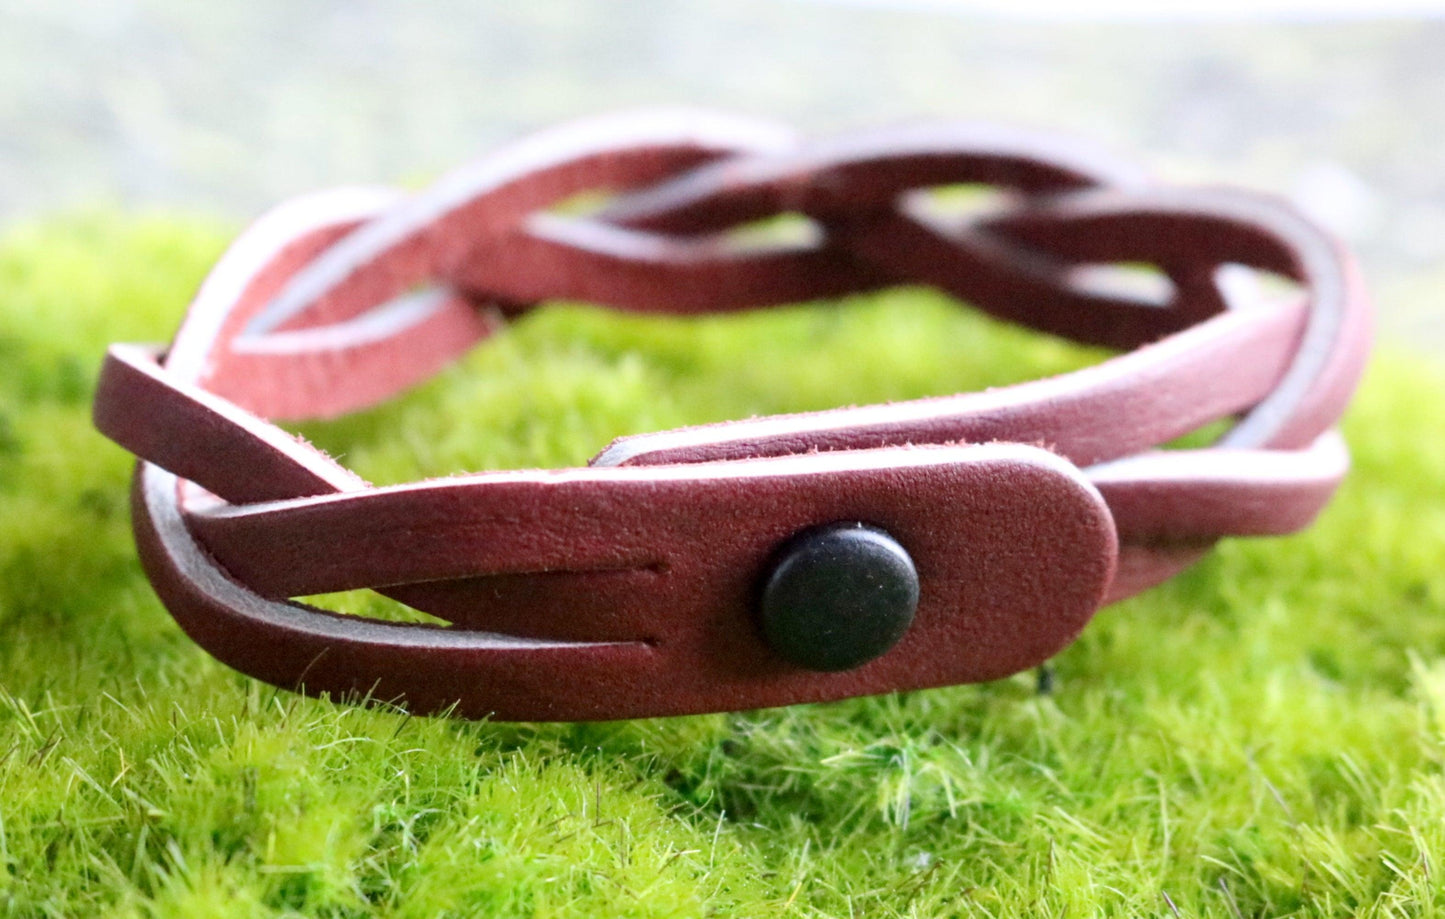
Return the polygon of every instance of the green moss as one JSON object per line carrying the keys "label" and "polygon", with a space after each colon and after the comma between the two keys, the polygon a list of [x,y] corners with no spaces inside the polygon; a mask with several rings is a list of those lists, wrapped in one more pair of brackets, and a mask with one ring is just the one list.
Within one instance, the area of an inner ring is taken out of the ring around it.
{"label": "green moss", "polygon": [[[1318,527],[1294,539],[1232,541],[1176,582],[1105,612],[1055,664],[1057,690],[1041,697],[1030,674],[992,684],[755,713],[600,725],[478,725],[352,708],[277,692],[228,671],[186,641],[154,599],[135,561],[124,508],[129,458],[88,429],[87,399],[104,342],[165,338],[227,232],[191,218],[90,215],[17,229],[0,241],[0,912],[5,915],[998,916],[1424,916],[1445,913],[1439,874],[1445,864],[1445,372],[1390,351],[1376,361],[1348,424],[1356,470]],[[685,322],[613,315],[579,306],[547,308],[395,405],[304,432],[378,482],[480,468],[580,463],[617,434],[713,419],[972,389],[1075,367],[1097,356],[985,322],[924,291],[906,290],[847,302]],[[385,611],[382,605],[348,595],[348,609]]]}

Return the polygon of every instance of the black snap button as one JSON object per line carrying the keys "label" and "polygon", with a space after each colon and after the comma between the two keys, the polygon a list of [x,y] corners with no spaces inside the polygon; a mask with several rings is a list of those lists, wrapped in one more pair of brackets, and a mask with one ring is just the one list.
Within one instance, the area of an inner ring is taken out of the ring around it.
{"label": "black snap button", "polygon": [[762,628],[768,644],[783,658],[815,671],[839,671],[854,668],[885,653],[905,634],[913,619],[919,599],[919,580],[913,561],[905,549],[885,531],[861,524],[837,524],[801,533],[783,547],[762,588],[759,607]]}

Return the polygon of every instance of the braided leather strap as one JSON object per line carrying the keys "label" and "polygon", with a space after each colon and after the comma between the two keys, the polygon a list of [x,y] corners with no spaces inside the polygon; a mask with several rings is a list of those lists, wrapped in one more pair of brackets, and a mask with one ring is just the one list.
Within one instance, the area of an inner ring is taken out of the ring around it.
{"label": "braided leather strap", "polygon": [[[517,719],[602,719],[748,708],[998,678],[1040,663],[1072,641],[1098,607],[1166,579],[1198,559],[1220,536],[1282,534],[1306,526],[1329,498],[1348,464],[1334,425],[1358,379],[1367,349],[1369,309],[1351,256],[1282,202],[1236,190],[1156,186],[1128,165],[1059,137],[983,125],[942,124],[805,143],[770,125],[694,112],[643,112],[590,119],[518,142],[411,196],[367,188],[325,192],[282,205],[249,228],[213,268],[169,350],[117,345],[108,353],[95,402],[96,426],[138,456],[133,515],[141,559],[163,602],[193,638],[230,666],[282,686],[400,701],[412,709]],[[695,313],[767,306],[922,281],[1002,319],[1125,353],[1080,372],[985,392],[732,422],[620,438],[583,469],[482,473],[378,488],[262,418],[322,418],[370,406],[418,382],[534,304],[564,297],[646,312]],[[777,653],[757,623],[758,588],[783,545],[821,525],[857,521],[891,534],[917,571],[916,614],[889,651],[847,670],[808,669]],[[287,598],[365,587],[446,619],[451,627],[373,621],[318,610]],[[959,183],[987,184],[1006,194],[1006,208],[956,221],[920,209],[914,190]],[[1127,263],[1156,265],[1170,281],[1167,298],[1100,290],[1085,267]],[[819,232],[806,243],[747,248],[729,230],[784,212],[807,215]],[[1242,266],[1292,279],[1299,297],[1226,296],[1221,267]],[[1223,418],[1234,424],[1207,450],[1158,450],[1163,443]],[[551,206],[588,191],[614,196],[591,216],[560,217]]]}

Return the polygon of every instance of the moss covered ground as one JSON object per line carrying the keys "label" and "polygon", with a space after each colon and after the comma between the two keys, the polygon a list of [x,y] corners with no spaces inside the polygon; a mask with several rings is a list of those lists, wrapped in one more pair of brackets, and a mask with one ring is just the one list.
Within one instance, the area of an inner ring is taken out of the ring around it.
{"label": "moss covered ground", "polygon": [[[997,683],[762,712],[595,725],[505,725],[407,717],[281,693],[229,671],[189,643],[153,597],[133,555],[125,505],[129,458],[89,429],[87,400],[106,341],[164,339],[232,229],[192,217],[83,214],[17,227],[0,237],[0,915],[9,916],[1323,916],[1445,915],[1445,369],[1386,349],[1375,362],[1347,425],[1356,469],[1318,527],[1292,539],[1231,541],[1176,582],[1106,611],[1054,664],[1054,691],[1041,695],[1031,673]],[[838,304],[689,322],[610,315],[575,305],[543,309],[398,404],[341,423],[308,426],[305,433],[377,482],[470,469],[580,463],[616,434],[713,419],[970,389],[1069,369],[1098,356],[986,322],[926,291],[904,290]],[[337,608],[392,615],[366,597],[343,596]]]}

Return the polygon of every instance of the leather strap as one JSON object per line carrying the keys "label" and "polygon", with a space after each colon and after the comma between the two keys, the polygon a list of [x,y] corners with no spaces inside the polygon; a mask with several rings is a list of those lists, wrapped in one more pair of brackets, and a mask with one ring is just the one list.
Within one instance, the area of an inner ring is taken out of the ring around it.
{"label": "leather strap", "polygon": [[[509,719],[597,719],[739,709],[997,678],[1040,663],[1072,641],[1098,607],[1172,577],[1224,536],[1287,534],[1310,524],[1348,466],[1335,424],[1357,382],[1368,347],[1368,304],[1350,254],[1283,203],[1237,190],[1160,187],[1112,156],[1051,135],[973,124],[927,125],[806,143],[772,126],[713,114],[638,112],[574,123],[512,145],[409,197],[376,188],[330,191],[283,204],[243,233],[207,278],[169,350],[117,345],[109,351],[95,401],[96,426],[139,457],[133,501],[138,547],[149,577],[182,628],[225,663],[279,685]],[[1125,353],[1073,374],[984,392],[733,422],[620,438],[580,470],[481,473],[379,489],[265,419],[333,417],[401,393],[538,302],[583,298],[622,309],[683,314],[752,308],[920,282],[940,288],[999,318]],[[843,673],[806,670],[774,652],[757,626],[757,589],[781,545],[814,527],[842,521],[869,523],[907,547],[921,587],[914,621],[891,651]],[[451,622],[451,627],[377,622],[317,610],[290,597],[369,587]],[[988,186],[1004,199],[998,209],[957,219],[926,209],[921,190],[960,183]],[[817,232],[805,242],[756,247],[738,241],[737,228],[789,212],[806,216]],[[1155,265],[1169,290],[1156,298],[1098,287],[1091,267]],[[1279,275],[1297,289],[1285,298],[1225,293],[1224,267]],[[1161,450],[1167,441],[1223,419],[1235,421],[1214,447]],[[578,216],[577,196],[611,196],[600,209]]]}

